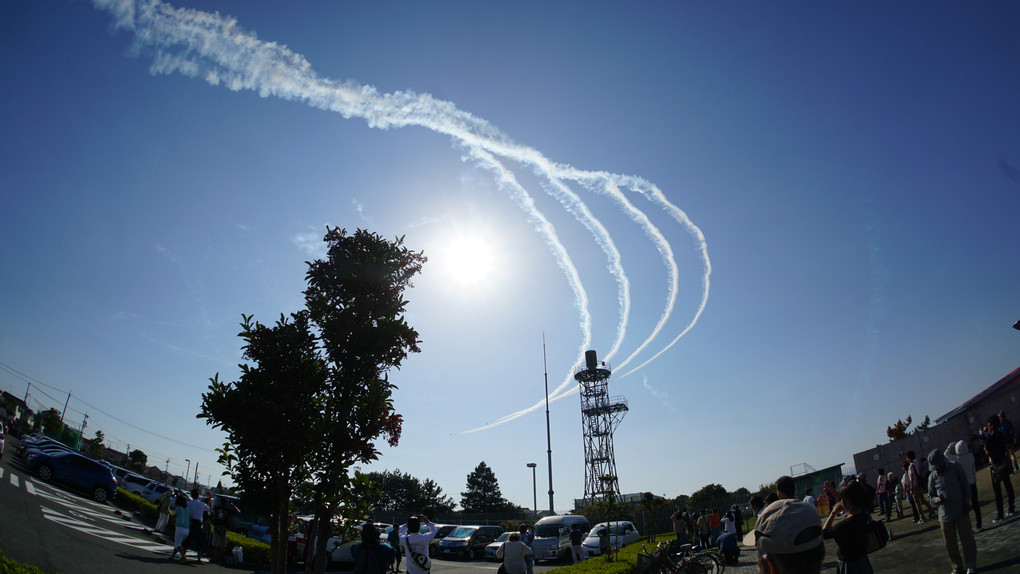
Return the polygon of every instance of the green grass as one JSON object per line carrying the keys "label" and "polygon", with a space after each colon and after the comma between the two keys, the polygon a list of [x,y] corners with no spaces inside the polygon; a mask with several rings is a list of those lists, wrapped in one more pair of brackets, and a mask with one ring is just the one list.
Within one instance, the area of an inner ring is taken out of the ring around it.
{"label": "green grass", "polygon": [[607,561],[605,557],[590,558],[579,563],[556,568],[557,574],[632,574],[636,572],[637,556],[642,550],[643,543],[649,552],[654,552],[658,542],[662,541],[675,540],[675,534],[667,533],[654,536],[652,542],[648,542],[644,538],[640,541],[622,548],[617,552],[612,554],[612,561]]}

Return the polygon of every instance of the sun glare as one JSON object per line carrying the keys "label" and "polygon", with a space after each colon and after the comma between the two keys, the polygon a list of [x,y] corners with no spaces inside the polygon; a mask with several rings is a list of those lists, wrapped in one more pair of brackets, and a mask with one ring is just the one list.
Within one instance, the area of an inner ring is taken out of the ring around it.
{"label": "sun glare", "polygon": [[494,285],[497,268],[496,262],[498,255],[491,238],[485,233],[473,232],[461,232],[446,238],[442,247],[437,253],[436,262],[443,271],[443,275],[452,287],[462,290],[486,291]]}

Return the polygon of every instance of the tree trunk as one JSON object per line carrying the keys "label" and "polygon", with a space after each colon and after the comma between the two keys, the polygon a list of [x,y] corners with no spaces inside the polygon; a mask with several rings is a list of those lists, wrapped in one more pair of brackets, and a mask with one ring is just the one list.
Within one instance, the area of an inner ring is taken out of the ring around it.
{"label": "tree trunk", "polygon": [[326,556],[327,546],[331,533],[331,517],[320,503],[316,513],[317,528],[316,537],[315,574],[324,574],[326,565]]}

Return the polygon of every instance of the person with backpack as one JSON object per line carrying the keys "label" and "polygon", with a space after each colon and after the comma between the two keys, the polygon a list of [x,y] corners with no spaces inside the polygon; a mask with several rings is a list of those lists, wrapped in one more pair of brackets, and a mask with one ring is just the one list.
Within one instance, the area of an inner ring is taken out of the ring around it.
{"label": "person with backpack", "polygon": [[373,522],[369,521],[362,526],[361,542],[352,545],[351,550],[352,556],[355,562],[354,574],[386,574],[394,559],[395,549],[387,543],[380,542],[380,533]]}

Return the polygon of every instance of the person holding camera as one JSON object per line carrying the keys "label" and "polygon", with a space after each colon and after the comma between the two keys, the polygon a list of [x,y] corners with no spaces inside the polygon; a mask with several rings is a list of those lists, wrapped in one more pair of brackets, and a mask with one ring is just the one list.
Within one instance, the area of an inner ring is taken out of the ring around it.
{"label": "person holding camera", "polygon": [[[429,543],[435,536],[438,528],[424,515],[409,517],[406,523],[400,526],[399,535],[401,549],[407,558],[406,567],[408,574],[428,574],[431,567],[431,562],[429,558]],[[426,531],[421,533],[422,525],[426,526]]]}

